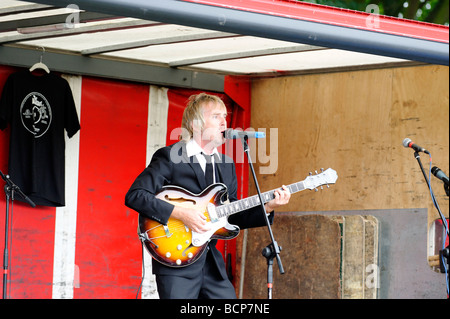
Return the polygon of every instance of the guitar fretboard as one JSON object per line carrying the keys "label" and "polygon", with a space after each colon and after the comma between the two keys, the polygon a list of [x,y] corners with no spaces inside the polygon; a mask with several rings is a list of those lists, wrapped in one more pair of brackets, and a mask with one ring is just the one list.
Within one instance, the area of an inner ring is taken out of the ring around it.
{"label": "guitar fretboard", "polygon": [[[258,194],[250,197],[227,204],[220,206],[216,207],[216,212],[219,217],[225,217],[248,209],[256,206],[260,205],[260,200]],[[303,181],[287,185],[287,187],[291,194],[301,191],[305,189]],[[275,198],[274,194],[275,190],[272,190],[261,194],[262,199],[264,204]]]}

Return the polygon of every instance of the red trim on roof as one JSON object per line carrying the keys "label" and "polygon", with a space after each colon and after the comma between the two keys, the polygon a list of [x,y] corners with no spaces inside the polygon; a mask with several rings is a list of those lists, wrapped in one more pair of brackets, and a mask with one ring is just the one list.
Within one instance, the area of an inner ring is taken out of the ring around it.
{"label": "red trim on roof", "polygon": [[449,27],[440,25],[373,14],[346,9],[308,3],[290,0],[187,0],[180,0],[182,1],[226,8],[257,13],[321,23],[384,33],[428,40],[446,43],[449,43]]}

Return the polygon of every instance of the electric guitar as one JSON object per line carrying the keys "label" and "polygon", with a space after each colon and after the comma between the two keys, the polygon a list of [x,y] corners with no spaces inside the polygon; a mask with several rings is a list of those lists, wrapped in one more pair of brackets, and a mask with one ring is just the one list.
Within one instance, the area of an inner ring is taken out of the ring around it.
{"label": "electric guitar", "polygon": [[[212,239],[234,239],[240,232],[239,227],[228,223],[228,216],[261,204],[258,194],[244,199],[229,203],[225,201],[227,189],[224,184],[219,183],[211,185],[199,194],[194,194],[180,187],[174,186],[166,186],[155,196],[174,205],[201,210],[211,225],[211,229],[204,233],[198,233],[190,229],[179,220],[174,218],[169,218],[168,223],[164,225],[139,214],[138,236],[152,257],[162,264],[173,267],[184,267],[197,261],[206,249],[208,242]],[[329,167],[327,170],[315,175],[310,174],[305,180],[287,186],[291,194],[307,189],[318,191],[317,187],[324,185],[334,184],[337,179],[337,173]],[[264,203],[274,199],[274,190],[260,194]]]}

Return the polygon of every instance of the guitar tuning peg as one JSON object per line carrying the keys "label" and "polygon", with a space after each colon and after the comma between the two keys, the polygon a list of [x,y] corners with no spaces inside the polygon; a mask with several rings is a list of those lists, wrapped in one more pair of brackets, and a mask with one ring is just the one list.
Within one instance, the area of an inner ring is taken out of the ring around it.
{"label": "guitar tuning peg", "polygon": [[315,188],[315,192],[318,192],[318,190],[319,189]]}
{"label": "guitar tuning peg", "polygon": [[324,172],[324,168],[322,168],[320,169],[322,173]]}
{"label": "guitar tuning peg", "polygon": [[309,172],[309,176],[312,176],[312,172]]}

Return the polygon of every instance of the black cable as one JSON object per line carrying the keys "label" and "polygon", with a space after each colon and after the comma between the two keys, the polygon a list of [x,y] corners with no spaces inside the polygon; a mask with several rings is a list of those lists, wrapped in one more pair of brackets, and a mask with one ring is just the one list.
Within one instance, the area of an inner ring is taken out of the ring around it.
{"label": "black cable", "polygon": [[142,278],[139,286],[137,291],[135,299],[139,299],[139,294],[142,288],[144,279],[145,277],[145,266],[144,249],[144,244],[145,243],[141,242],[142,254]]}

